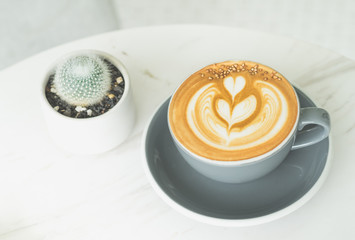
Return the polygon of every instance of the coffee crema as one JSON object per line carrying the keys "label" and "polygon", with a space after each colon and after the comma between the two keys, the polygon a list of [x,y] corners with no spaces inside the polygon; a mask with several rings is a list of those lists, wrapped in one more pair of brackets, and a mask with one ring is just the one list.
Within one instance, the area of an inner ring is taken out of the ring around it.
{"label": "coffee crema", "polygon": [[253,158],[266,153],[278,146],[291,132],[297,120],[298,110],[298,101],[294,90],[290,83],[279,73],[269,67],[249,61],[228,61],[210,65],[191,75],[177,90],[171,100],[169,108],[169,123],[171,130],[178,141],[187,149],[193,153],[206,158],[221,161],[234,161]]}

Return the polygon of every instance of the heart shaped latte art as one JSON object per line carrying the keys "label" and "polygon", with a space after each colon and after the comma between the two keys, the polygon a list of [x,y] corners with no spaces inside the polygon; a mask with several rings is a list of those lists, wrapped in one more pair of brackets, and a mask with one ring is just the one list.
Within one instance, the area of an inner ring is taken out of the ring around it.
{"label": "heart shaped latte art", "polygon": [[257,101],[255,96],[251,95],[242,101],[234,105],[235,96],[242,91],[245,86],[246,82],[243,77],[240,76],[235,79],[231,77],[226,78],[223,82],[224,86],[231,96],[232,105],[227,101],[222,98],[217,100],[217,104],[216,109],[218,114],[225,120],[228,125],[228,132],[232,126],[236,123],[244,121],[252,115],[256,109],[257,105]]}
{"label": "heart shaped latte art", "polygon": [[250,147],[265,142],[274,136],[284,125],[287,119],[288,106],[285,98],[278,88],[268,82],[260,80],[249,82],[242,76],[234,76],[236,77],[229,76],[223,79],[222,84],[218,84],[218,82],[211,82],[202,87],[193,95],[188,103],[186,112],[188,124],[196,136],[207,145],[226,150],[236,150]]}

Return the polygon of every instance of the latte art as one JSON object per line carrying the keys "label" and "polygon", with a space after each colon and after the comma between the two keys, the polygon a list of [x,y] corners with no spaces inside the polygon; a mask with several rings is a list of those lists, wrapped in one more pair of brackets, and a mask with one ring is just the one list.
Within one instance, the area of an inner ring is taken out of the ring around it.
{"label": "latte art", "polygon": [[206,67],[194,74],[183,83],[174,95],[169,108],[169,120],[171,128],[178,141],[195,154],[217,160],[240,160],[257,156],[267,152],[274,148],[286,138],[295,124],[298,112],[297,98],[292,87],[280,74],[265,66],[250,62],[226,62]]}

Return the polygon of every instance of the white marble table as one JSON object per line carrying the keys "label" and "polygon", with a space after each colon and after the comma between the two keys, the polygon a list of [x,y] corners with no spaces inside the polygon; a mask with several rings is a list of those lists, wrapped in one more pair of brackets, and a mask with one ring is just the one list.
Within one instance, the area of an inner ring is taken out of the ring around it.
{"label": "white marble table", "polygon": [[[204,26],[166,26],[118,31],[92,37],[54,48],[19,63],[0,72],[0,240],[27,239],[65,240],[116,239],[336,239],[354,239],[355,193],[355,147],[355,62],[320,47],[280,37],[231,28]],[[189,219],[170,208],[155,194],[144,174],[139,153],[143,128],[155,108],[172,93],[176,86],[190,74],[205,65],[232,58],[248,59],[264,63],[277,69],[305,92],[319,105],[327,109],[331,115],[334,159],[329,176],[320,191],[305,205],[291,214],[270,223],[246,228],[226,228],[207,225]],[[61,151],[54,146],[46,131],[38,99],[41,80],[51,62],[66,53],[80,48],[91,48],[106,51],[118,57],[127,67],[132,79],[133,92],[138,112],[138,119],[134,132],[126,142],[112,151],[96,156],[76,156]]]}

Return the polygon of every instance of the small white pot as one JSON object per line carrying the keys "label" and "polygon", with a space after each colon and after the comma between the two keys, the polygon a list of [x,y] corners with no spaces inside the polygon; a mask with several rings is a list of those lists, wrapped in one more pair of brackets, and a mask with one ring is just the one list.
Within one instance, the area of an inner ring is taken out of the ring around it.
{"label": "small white pot", "polygon": [[104,58],[111,62],[122,74],[125,84],[124,92],[121,98],[115,106],[104,114],[95,117],[87,118],[74,118],[63,115],[55,110],[49,103],[45,95],[45,88],[50,75],[54,73],[56,65],[61,59],[53,64],[44,76],[40,94],[41,103],[44,115],[47,125],[49,133],[55,143],[64,150],[77,154],[98,154],[109,150],[117,146],[125,140],[129,135],[134,126],[135,120],[135,109],[131,91],[131,86],[129,77],[123,64],[114,57],[104,52],[93,50],[81,50],[70,53],[62,58],[88,53],[92,53]]}

